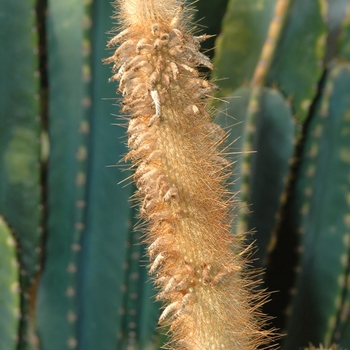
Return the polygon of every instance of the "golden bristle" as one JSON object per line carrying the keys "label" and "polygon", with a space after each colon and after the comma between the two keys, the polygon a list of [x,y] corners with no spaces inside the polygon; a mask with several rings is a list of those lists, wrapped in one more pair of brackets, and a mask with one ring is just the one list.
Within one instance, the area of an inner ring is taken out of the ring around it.
{"label": "golden bristle", "polygon": [[267,341],[269,332],[260,331],[264,322],[259,313],[259,308],[265,299],[264,295],[251,291],[254,286],[246,267],[246,256],[242,238],[231,234],[230,230],[234,207],[233,194],[227,189],[231,166],[224,153],[225,132],[211,121],[211,116],[206,109],[208,98],[217,87],[198,72],[198,67],[203,66],[213,69],[211,61],[200,52],[200,44],[208,36],[194,36],[188,24],[191,11],[183,6],[183,1],[167,0],[120,0],[117,5],[121,32],[111,39],[108,46],[120,45],[106,63],[113,63],[115,73],[111,80],[119,80],[119,90],[123,96],[123,111],[131,116],[127,132],[130,151],[125,158],[132,161],[135,168],[134,179],[138,188],[137,197],[140,201],[140,215],[147,223],[145,242],[149,243],[150,271],[159,290],[157,299],[164,301],[164,307],[159,320],[160,325],[170,325],[172,337],[169,347],[173,349],[204,350],[240,349],[245,350],[261,348]]}

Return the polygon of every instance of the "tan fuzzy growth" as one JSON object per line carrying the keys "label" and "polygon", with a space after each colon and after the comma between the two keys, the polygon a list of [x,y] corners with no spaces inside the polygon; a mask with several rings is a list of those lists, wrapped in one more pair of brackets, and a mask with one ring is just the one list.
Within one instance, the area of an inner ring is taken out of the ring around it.
{"label": "tan fuzzy growth", "polygon": [[147,236],[148,250],[151,261],[149,269],[159,290],[158,299],[165,303],[159,321],[160,325],[169,325],[172,336],[169,349],[204,350],[240,349],[245,350],[262,348],[267,333],[259,330],[262,323],[259,312],[263,297],[252,293],[253,283],[246,277],[245,254],[241,238],[233,236],[230,232],[233,205],[232,196],[227,189],[227,180],[230,174],[230,163],[225,159],[223,148],[226,133],[213,123],[206,109],[207,98],[217,87],[202,76],[197,69],[200,65],[213,69],[211,61],[199,51],[201,42],[208,36],[194,36],[188,28],[189,11],[183,7],[183,2],[175,0],[121,0],[116,4],[119,21],[122,25],[120,33],[110,40],[108,47],[119,45],[107,63],[114,63],[112,80],[119,80],[119,90],[123,96],[123,111],[130,115],[127,132],[130,151],[125,158],[130,159],[135,167],[134,179],[138,188],[137,196],[140,200],[140,215],[147,223]]}

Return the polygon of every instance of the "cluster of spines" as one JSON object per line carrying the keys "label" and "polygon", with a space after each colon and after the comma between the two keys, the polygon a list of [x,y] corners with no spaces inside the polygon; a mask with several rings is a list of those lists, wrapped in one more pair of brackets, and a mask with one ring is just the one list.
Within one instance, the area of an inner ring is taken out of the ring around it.
{"label": "cluster of spines", "polygon": [[[115,73],[109,81],[119,80],[119,90],[124,96],[122,112],[129,113],[133,119],[142,116],[148,118],[148,126],[152,125],[154,121],[160,118],[162,113],[161,106],[164,102],[172,82],[177,81],[183,77],[193,86],[194,100],[203,97],[212,92],[215,86],[206,80],[199,77],[196,68],[200,64],[212,69],[212,64],[209,59],[198,51],[201,42],[209,36],[204,35],[195,37],[183,34],[177,27],[165,28],[156,22],[150,29],[150,35],[140,39],[138,31],[133,31],[130,27],[124,30],[110,41],[108,47],[123,42],[111,57],[105,60],[106,63],[114,62],[113,69]],[[193,105],[188,107],[188,113],[199,113],[199,108]],[[127,131],[132,134],[132,129]],[[178,21],[174,20],[174,25]]]}
{"label": "cluster of spines", "polygon": [[[241,278],[244,258],[242,250],[232,248],[233,238],[230,233],[232,199],[226,185],[229,174],[230,163],[222,156],[225,137],[223,130],[211,122],[209,113],[205,109],[208,96],[217,88],[200,74],[196,68],[203,66],[213,69],[211,61],[199,51],[201,42],[209,36],[192,36],[184,25],[182,5],[178,1],[172,18],[165,21],[166,16],[156,16],[155,11],[162,11],[161,6],[150,14],[148,23],[140,25],[129,20],[123,22],[131,24],[110,40],[108,47],[120,44],[114,54],[104,62],[114,63],[112,81],[119,80],[119,92],[123,94],[122,111],[131,115],[127,128],[129,152],[124,158],[132,161],[135,167],[134,180],[138,188],[137,196],[141,204],[140,215],[147,223],[147,234],[145,240],[149,244],[148,251],[151,260],[150,271],[160,291],[157,298],[166,302],[158,323],[164,325],[169,324],[173,335],[173,342],[168,346],[178,349],[222,349],[235,348],[254,349],[264,335],[256,326],[256,309],[251,307],[247,291],[250,282]],[[128,1],[122,1],[120,18],[131,15],[132,11],[124,11]],[[134,6],[138,1],[129,1]],[[152,1],[145,2],[157,6]],[[231,311],[236,307],[236,315]]]}

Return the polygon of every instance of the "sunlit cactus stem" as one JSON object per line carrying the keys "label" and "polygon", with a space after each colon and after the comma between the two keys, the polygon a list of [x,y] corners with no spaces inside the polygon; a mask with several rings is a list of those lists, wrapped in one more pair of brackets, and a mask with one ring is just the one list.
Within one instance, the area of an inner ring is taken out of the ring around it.
{"label": "sunlit cactus stem", "polygon": [[134,179],[138,189],[137,193],[140,203],[140,216],[147,224],[145,241],[149,244],[150,271],[159,290],[157,299],[164,301],[164,308],[159,319],[160,325],[169,325],[172,337],[168,346],[172,349],[255,349],[262,346],[268,333],[259,330],[263,322],[258,315],[263,296],[251,293],[253,283],[246,276],[245,260],[246,252],[240,237],[234,237],[230,232],[233,207],[233,194],[226,189],[231,166],[224,153],[225,132],[212,122],[210,113],[206,110],[207,98],[217,87],[198,72],[197,68],[201,66],[213,69],[211,61],[200,52],[200,43],[209,36],[203,35],[195,36],[189,26],[191,10],[183,6],[183,1],[125,0],[116,3],[118,20],[121,25],[119,33],[109,41],[108,46],[120,45],[106,63],[114,63],[112,81],[119,80],[119,92],[123,94],[122,111],[130,115],[127,128],[129,152],[124,159],[132,161],[135,168]]}

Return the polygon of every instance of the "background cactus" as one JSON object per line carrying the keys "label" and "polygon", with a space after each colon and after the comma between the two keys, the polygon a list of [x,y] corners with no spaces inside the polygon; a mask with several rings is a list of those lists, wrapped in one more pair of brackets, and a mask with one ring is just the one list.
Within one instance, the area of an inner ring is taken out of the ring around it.
{"label": "background cactus", "polygon": [[[40,75],[39,70],[39,42],[36,24],[37,20],[35,8],[35,1],[15,1],[0,4],[0,38],[2,49],[1,60],[0,137],[0,213],[11,228],[10,232],[3,226],[2,244],[7,244],[8,240],[16,240],[20,268],[20,289],[21,307],[17,314],[19,321],[17,331],[13,333],[12,344],[4,337],[3,349],[12,346],[18,341],[18,349],[27,349],[29,340],[33,341],[33,335],[30,330],[34,323],[34,308],[32,296],[36,294],[36,279],[39,272],[40,257],[42,238],[42,200],[40,159],[41,127]],[[4,250],[4,260],[1,267],[4,274],[9,267],[9,260],[12,253],[12,259],[16,259],[14,251]],[[14,281],[9,285],[8,280],[15,277],[6,276],[2,281],[6,284],[0,288],[6,296],[5,289],[9,293],[12,289]],[[13,309],[15,305],[5,305],[4,307]],[[9,324],[14,321],[9,319]]]}
{"label": "background cactus", "polygon": [[0,243],[1,254],[0,283],[1,287],[0,294],[0,298],[1,302],[0,307],[1,318],[0,325],[2,336],[0,340],[0,348],[5,349],[14,349],[16,346],[16,339],[19,327],[20,302],[19,287],[19,266],[16,251],[16,244],[12,233],[6,222],[0,216]]}
{"label": "background cactus", "polygon": [[[140,233],[132,230],[137,212],[128,200],[134,190],[133,185],[125,186],[130,173],[122,165],[114,167],[126,152],[123,140],[125,129],[113,125],[120,110],[115,104],[115,86],[108,83],[111,70],[100,62],[109,55],[105,48],[111,24],[112,7],[105,1],[16,1],[0,3],[0,40],[2,47],[0,58],[0,216],[4,218],[0,222],[0,315],[10,315],[0,322],[0,350],[19,349],[157,349],[167,340],[156,331],[160,305],[153,300],[154,292],[145,268],[144,247],[138,244]],[[222,14],[221,33],[216,39],[214,80],[222,88],[218,96],[231,104],[212,103],[219,111],[217,122],[231,130],[231,140],[239,138],[232,146],[232,153],[243,151],[243,158],[237,155],[235,190],[239,189],[243,204],[240,218],[233,230],[257,231],[250,238],[258,243],[255,265],[266,267],[265,287],[277,291],[264,309],[275,318],[272,324],[289,334],[280,341],[282,349],[295,349],[323,343],[327,349],[334,342],[342,349],[350,349],[349,311],[349,153],[350,5],[348,0],[289,0],[264,78],[258,85],[253,78],[265,47],[276,4],[283,0],[224,0],[214,4],[218,15],[213,16],[212,1],[199,0],[197,18],[206,17],[207,34],[218,34]]]}
{"label": "background cactus", "polygon": [[[346,281],[348,261],[346,257],[348,229],[346,218],[349,208],[344,199],[349,189],[348,170],[338,170],[333,166],[345,167],[347,153],[346,122],[348,93],[347,80],[347,63],[338,63],[345,58],[346,18],[338,41],[340,22],[337,12],[350,4],[330,2],[327,10],[326,2],[318,1],[297,2],[292,0],[284,17],[284,25],[276,41],[270,65],[265,63],[266,71],[264,86],[280,90],[286,105],[290,105],[295,125],[282,139],[276,142],[275,149],[282,149],[294,139],[294,149],[277,160],[274,169],[286,169],[279,181],[287,180],[278,194],[278,182],[269,182],[264,179],[266,171],[269,176],[271,167],[261,166],[250,171],[246,170],[258,163],[259,157],[265,157],[260,164],[269,164],[276,154],[266,151],[272,141],[278,139],[274,134],[275,127],[269,127],[269,135],[259,144],[259,132],[264,129],[247,128],[245,132],[251,135],[243,137],[243,150],[252,151],[251,144],[255,144],[256,154],[244,155],[242,162],[248,160],[250,165],[241,165],[241,198],[249,204],[253,212],[239,218],[246,221],[245,229],[258,231],[254,238],[261,250],[256,253],[257,260],[256,264],[268,268],[264,286],[281,292],[272,295],[272,301],[265,306],[269,314],[276,316],[274,323],[279,329],[284,329],[287,335],[282,341],[282,349],[297,349],[311,342],[315,344],[323,343],[329,346],[334,342],[347,349],[350,345],[345,331],[348,318],[345,303],[347,292]],[[250,37],[259,38],[262,32],[268,33],[264,20],[266,11],[271,19],[274,8],[250,2],[232,1],[225,18],[222,36],[218,41],[216,60],[219,75],[221,63],[228,78],[223,85],[226,96],[240,84],[251,81],[253,88],[256,82],[252,79],[259,68],[259,53],[254,54],[256,65],[235,61],[234,52],[245,52],[250,47],[233,40],[230,46],[225,44],[234,28],[245,33],[246,29],[240,25],[242,17],[246,17],[246,22],[255,19],[249,31],[256,29],[256,34],[249,33]],[[237,94],[242,96],[242,88],[238,88],[230,97],[235,97],[228,113],[233,116],[245,114],[246,124],[250,120],[252,113],[251,106],[264,115],[264,108],[257,103],[250,103],[236,102]],[[274,125],[282,124],[284,113],[281,109]],[[277,202],[273,212],[269,215],[268,205]],[[217,120],[221,123],[230,119],[221,114]],[[269,230],[265,231],[260,225],[270,222]],[[235,63],[228,66],[225,62],[230,56]],[[259,186],[254,186],[254,175],[261,181]],[[271,39],[264,44],[265,36],[259,45],[271,45]],[[246,73],[237,81],[237,71]],[[271,200],[263,191],[276,195]],[[265,117],[260,117],[260,125],[264,125]],[[342,179],[330,179],[338,174]],[[264,198],[260,205],[258,210],[259,198]],[[226,20],[232,16],[240,19]],[[231,118],[231,125],[237,121]],[[263,214],[258,217],[260,208]]]}

